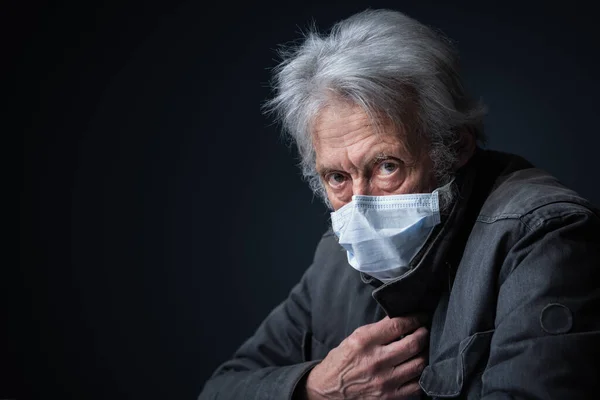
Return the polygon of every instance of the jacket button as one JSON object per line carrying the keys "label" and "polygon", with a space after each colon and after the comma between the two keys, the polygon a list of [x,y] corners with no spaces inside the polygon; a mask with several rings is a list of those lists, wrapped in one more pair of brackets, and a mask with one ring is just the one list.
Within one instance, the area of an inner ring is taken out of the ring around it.
{"label": "jacket button", "polygon": [[540,317],[540,323],[543,330],[550,334],[560,334],[569,332],[571,330],[573,322],[572,314],[569,308],[559,303],[549,303],[542,311]]}

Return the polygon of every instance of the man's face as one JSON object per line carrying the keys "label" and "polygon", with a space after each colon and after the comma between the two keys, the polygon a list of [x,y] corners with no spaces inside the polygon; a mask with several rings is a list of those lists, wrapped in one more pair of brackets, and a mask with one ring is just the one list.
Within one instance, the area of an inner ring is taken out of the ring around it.
{"label": "man's face", "polygon": [[352,200],[352,195],[388,195],[414,193],[427,193],[433,191],[436,187],[431,160],[424,146],[409,152],[405,132],[400,132],[385,119],[379,120],[379,132],[361,107],[342,104],[326,107],[319,115],[314,124],[313,136],[316,155],[316,167],[326,189],[327,195],[334,209],[338,209]]}

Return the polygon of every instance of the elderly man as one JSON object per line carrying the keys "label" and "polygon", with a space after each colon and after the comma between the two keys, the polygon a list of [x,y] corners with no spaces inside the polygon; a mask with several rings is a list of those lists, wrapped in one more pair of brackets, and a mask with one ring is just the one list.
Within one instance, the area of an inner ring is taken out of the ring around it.
{"label": "elderly man", "polygon": [[321,239],[311,266],[283,303],[273,310],[254,334],[207,382],[199,399],[401,399],[415,397],[480,399],[545,399],[588,398],[599,390],[600,300],[600,219],[597,211],[584,199],[520,157],[482,149],[482,107],[467,97],[457,74],[456,56],[447,39],[399,12],[382,10],[362,12],[336,24],[327,36],[309,33],[302,44],[286,53],[275,78],[276,95],[266,107],[277,114],[299,148],[304,176],[330,207],[332,228]]}

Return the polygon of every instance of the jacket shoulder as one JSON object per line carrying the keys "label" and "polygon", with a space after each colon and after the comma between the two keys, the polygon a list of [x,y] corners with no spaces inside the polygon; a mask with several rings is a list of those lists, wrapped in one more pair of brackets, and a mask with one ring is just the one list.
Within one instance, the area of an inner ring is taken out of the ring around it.
{"label": "jacket shoulder", "polygon": [[481,209],[478,220],[482,222],[493,222],[497,220],[510,218],[519,219],[538,219],[551,218],[560,214],[579,212],[597,214],[597,210],[592,204],[577,193],[561,184],[558,179],[541,169],[532,167],[512,172],[498,178]]}
{"label": "jacket shoulder", "polygon": [[314,257],[314,263],[319,265],[328,264],[343,264],[346,259],[346,254],[343,248],[339,244],[336,237],[331,228],[328,228],[322,236],[317,246]]}

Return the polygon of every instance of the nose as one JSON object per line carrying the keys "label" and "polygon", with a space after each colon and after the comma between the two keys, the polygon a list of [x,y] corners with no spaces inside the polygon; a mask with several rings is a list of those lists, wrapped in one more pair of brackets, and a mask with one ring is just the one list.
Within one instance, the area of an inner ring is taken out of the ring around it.
{"label": "nose", "polygon": [[353,195],[370,195],[371,191],[370,189],[368,180],[364,179],[357,179],[353,181],[352,192],[353,190]]}

